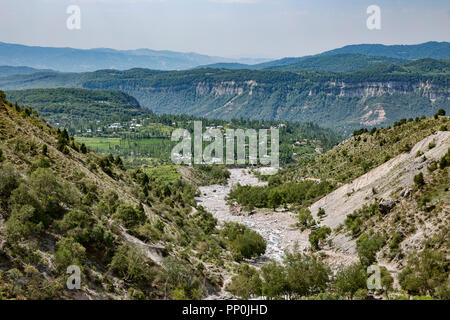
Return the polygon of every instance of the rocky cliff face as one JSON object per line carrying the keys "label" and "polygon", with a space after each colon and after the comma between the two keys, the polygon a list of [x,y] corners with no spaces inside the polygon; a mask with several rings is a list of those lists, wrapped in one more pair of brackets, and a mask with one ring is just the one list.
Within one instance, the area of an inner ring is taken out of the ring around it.
{"label": "rocky cliff face", "polygon": [[429,82],[414,82],[416,83],[406,82],[389,81],[385,82],[360,82],[362,83],[329,82],[326,84],[330,87],[326,92],[342,97],[369,97],[396,94],[407,94],[416,93],[422,96],[424,96],[430,99],[435,99],[441,97],[448,97],[450,93],[450,88],[439,85],[436,85]]}
{"label": "rocky cliff face", "polygon": [[[446,98],[450,97],[450,88],[440,85],[433,84],[429,81],[423,82],[403,82],[397,81],[375,82],[361,82],[357,83],[339,82],[328,81],[324,83],[325,89],[310,89],[307,95],[312,96],[325,92],[328,95],[332,95],[340,97],[358,97],[362,98],[396,94],[408,94],[415,93],[432,100],[443,97]],[[262,93],[272,91],[270,85],[263,83],[258,83],[254,80],[246,81],[224,81],[219,83],[203,82],[198,82],[195,91],[198,96],[202,96],[211,94],[215,96],[229,96],[240,95],[247,93],[251,95],[255,92]],[[289,86],[285,87],[289,90]]]}

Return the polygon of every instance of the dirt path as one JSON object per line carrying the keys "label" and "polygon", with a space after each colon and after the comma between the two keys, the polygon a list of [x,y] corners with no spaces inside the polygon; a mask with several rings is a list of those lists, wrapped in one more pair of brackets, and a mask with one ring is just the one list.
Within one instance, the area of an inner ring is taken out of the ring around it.
{"label": "dirt path", "polygon": [[200,187],[201,196],[196,199],[198,204],[204,206],[206,210],[210,212],[218,219],[220,224],[227,222],[237,222],[245,225],[261,234],[267,240],[267,247],[265,255],[256,260],[253,264],[258,265],[269,259],[281,260],[285,249],[293,249],[296,243],[301,251],[309,246],[307,233],[302,233],[293,225],[298,221],[292,212],[276,212],[269,210],[258,210],[250,215],[240,213],[233,207],[228,206],[225,199],[233,185],[237,184],[254,186],[266,184],[260,181],[246,169],[230,169],[231,175],[227,185],[213,185]]}

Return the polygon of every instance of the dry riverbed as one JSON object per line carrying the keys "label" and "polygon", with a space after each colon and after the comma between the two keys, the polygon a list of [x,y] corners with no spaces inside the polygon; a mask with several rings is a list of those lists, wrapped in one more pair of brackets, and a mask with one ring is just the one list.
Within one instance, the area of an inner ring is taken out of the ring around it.
{"label": "dry riverbed", "polygon": [[285,249],[293,249],[296,244],[300,250],[305,250],[309,245],[307,233],[301,233],[295,225],[297,220],[294,214],[290,212],[277,212],[266,209],[262,210],[255,210],[250,216],[246,213],[240,213],[236,207],[227,205],[225,198],[231,190],[232,186],[236,184],[256,186],[266,184],[262,182],[246,169],[230,169],[231,175],[227,185],[218,185],[204,186],[200,187],[201,196],[196,198],[197,203],[213,214],[218,220],[220,224],[227,222],[237,222],[243,224],[256,231],[264,237],[267,242],[266,254],[254,261],[254,264],[258,265],[269,259],[281,260]]}

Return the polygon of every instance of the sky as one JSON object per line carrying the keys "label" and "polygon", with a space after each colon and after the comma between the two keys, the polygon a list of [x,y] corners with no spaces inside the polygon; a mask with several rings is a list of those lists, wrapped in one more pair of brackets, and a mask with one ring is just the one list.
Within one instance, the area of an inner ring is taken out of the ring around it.
{"label": "sky", "polygon": [[[131,49],[144,48],[198,53],[226,57],[274,58],[310,55],[351,44],[366,43],[399,44],[414,44],[429,41],[450,41],[450,1],[446,0],[284,0],[0,0],[0,41],[30,45],[83,48],[98,48]],[[367,9],[371,5],[378,5],[381,11],[381,30],[369,30],[366,25]],[[66,11],[69,5],[78,5],[81,13],[81,29],[69,30],[65,24],[69,16]]]}

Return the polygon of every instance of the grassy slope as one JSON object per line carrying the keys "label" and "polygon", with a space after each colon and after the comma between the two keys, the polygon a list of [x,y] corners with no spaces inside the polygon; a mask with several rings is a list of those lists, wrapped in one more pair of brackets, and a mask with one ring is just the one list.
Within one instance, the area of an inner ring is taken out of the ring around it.
{"label": "grassy slope", "polygon": [[407,150],[422,139],[439,130],[446,128],[450,129],[449,117],[440,117],[439,119],[429,118],[416,121],[411,121],[401,125],[387,128],[381,128],[372,133],[368,132],[357,136],[353,136],[326,153],[307,163],[302,163],[296,167],[288,168],[285,173],[285,178],[297,180],[305,177],[324,179],[340,183],[346,183],[358,177],[381,164]]}

